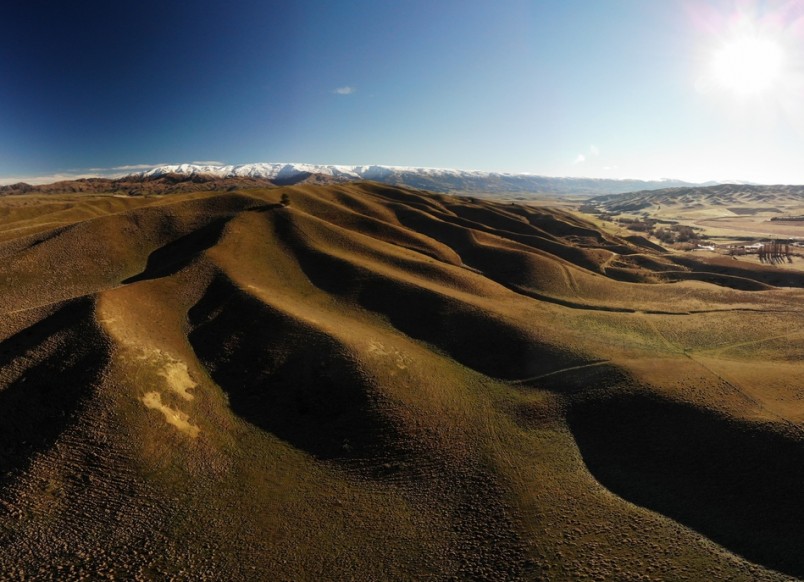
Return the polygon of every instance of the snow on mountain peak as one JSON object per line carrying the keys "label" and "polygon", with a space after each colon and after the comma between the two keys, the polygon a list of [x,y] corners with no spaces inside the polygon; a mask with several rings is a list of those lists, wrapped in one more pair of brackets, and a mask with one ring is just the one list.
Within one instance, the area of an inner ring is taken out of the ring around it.
{"label": "snow on mountain peak", "polygon": [[489,194],[526,194],[541,193],[585,195],[612,194],[678,186],[694,186],[692,183],[675,180],[649,181],[633,179],[611,179],[552,177],[523,173],[519,174],[438,168],[373,165],[327,165],[300,163],[252,163],[237,165],[180,164],[160,166],[133,175],[141,177],[153,178],[168,174],[180,174],[190,176],[201,174],[218,178],[249,178],[264,179],[287,184],[295,183],[313,174],[328,176],[340,181],[368,180],[441,192],[473,192]]}
{"label": "snow on mountain peak", "polygon": [[237,165],[201,165],[183,164],[159,166],[136,174],[137,176],[156,177],[170,173],[189,175],[204,174],[221,178],[236,177],[262,178],[266,179],[289,178],[303,174],[317,174],[347,179],[376,179],[398,172],[412,172],[430,176],[459,176],[486,177],[496,175],[511,175],[497,173],[434,168],[370,165],[325,165],[301,163],[253,163]]}

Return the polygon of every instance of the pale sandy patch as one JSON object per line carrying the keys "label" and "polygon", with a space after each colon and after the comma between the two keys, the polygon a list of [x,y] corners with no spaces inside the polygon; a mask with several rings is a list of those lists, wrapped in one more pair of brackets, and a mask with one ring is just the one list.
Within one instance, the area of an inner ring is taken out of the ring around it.
{"label": "pale sandy patch", "polygon": [[373,339],[369,341],[368,353],[373,355],[392,358],[396,367],[401,370],[407,369],[407,358],[398,350],[394,348],[387,348],[379,341]]}
{"label": "pale sandy patch", "polygon": [[200,432],[200,428],[189,422],[189,416],[185,413],[170,407],[163,403],[158,392],[153,391],[147,393],[141,397],[141,400],[147,408],[160,411],[164,416],[166,421],[191,437],[196,438]]}
{"label": "pale sandy patch", "polygon": [[183,362],[170,356],[161,350],[154,348],[140,348],[140,354],[136,359],[152,364],[158,367],[157,375],[165,379],[168,388],[186,400],[193,400],[194,396],[187,391],[197,387],[197,383],[191,378],[187,365]]}
{"label": "pale sandy patch", "polygon": [[131,331],[138,328],[134,325],[126,325],[125,317],[121,320],[118,316],[120,312],[114,311],[117,307],[109,296],[101,295],[98,306],[98,319],[115,339],[128,349],[139,355],[133,356],[138,360],[147,362],[159,368],[157,374],[166,380],[168,388],[181,396],[184,400],[193,400],[193,395],[188,391],[198,386],[191,377],[186,364],[159,349],[145,346],[146,341]]}
{"label": "pale sandy patch", "polygon": [[185,400],[191,400],[195,397],[187,391],[194,388],[198,385],[190,377],[188,368],[186,364],[179,361],[174,360],[167,362],[157,374],[165,379],[170,389],[178,394]]}

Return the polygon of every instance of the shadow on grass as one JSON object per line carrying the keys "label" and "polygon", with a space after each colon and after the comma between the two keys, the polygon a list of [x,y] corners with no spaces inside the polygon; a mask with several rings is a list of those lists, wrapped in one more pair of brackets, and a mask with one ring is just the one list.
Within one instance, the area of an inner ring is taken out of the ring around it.
{"label": "shadow on grass", "polygon": [[212,247],[218,242],[227,223],[230,218],[220,218],[202,228],[193,231],[155,250],[149,255],[145,269],[140,273],[126,279],[121,283],[126,284],[173,275],[185,267],[195,258],[204,251]]}
{"label": "shadow on grass", "polygon": [[91,300],[80,300],[66,305],[48,317],[8,338],[0,344],[0,368],[7,372],[11,369],[23,368],[22,374],[10,373],[15,379],[0,389],[0,485],[5,485],[29,465],[34,455],[49,448],[70,423],[86,397],[90,395],[94,383],[107,362],[106,352],[97,349],[102,340],[93,322]]}
{"label": "shadow on grass", "polygon": [[629,501],[656,511],[692,528],[732,551],[764,566],[798,577],[804,576],[804,488],[804,444],[800,436],[784,435],[769,426],[737,421],[689,405],[648,396],[633,394],[577,404],[571,411],[568,419],[583,457],[591,473],[607,488]]}
{"label": "shadow on grass", "polygon": [[443,294],[417,285],[396,280],[349,261],[311,248],[288,220],[277,220],[276,225],[277,233],[292,251],[301,269],[315,286],[330,294],[351,298],[363,308],[386,317],[395,328],[412,338],[432,344],[462,364],[487,375],[510,380],[551,372],[559,368],[586,363],[582,358],[549,344],[536,341],[534,337],[492,313]]}
{"label": "shadow on grass", "polygon": [[[769,269],[765,267],[757,268],[750,264],[738,262],[727,265],[704,263],[698,262],[693,258],[682,256],[673,256],[672,261],[690,269],[694,272],[703,276],[723,275],[729,280],[741,278],[754,281],[758,284],[777,287],[804,287],[804,273],[786,269]],[[732,286],[727,283],[717,283],[727,286]],[[734,287],[740,289],[743,287]]]}
{"label": "shadow on grass", "polygon": [[383,447],[394,431],[373,407],[371,382],[361,371],[358,365],[333,338],[303,324],[244,293],[222,277],[213,282],[202,299],[188,312],[192,329],[189,340],[199,358],[209,370],[213,379],[228,395],[233,412],[248,422],[319,458],[327,459],[347,457]]}

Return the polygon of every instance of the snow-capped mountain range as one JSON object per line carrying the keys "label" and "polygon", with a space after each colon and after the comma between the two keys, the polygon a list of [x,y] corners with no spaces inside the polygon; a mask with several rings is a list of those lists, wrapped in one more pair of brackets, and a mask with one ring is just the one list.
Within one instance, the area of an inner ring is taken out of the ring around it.
{"label": "snow-capped mountain range", "polygon": [[662,188],[698,185],[678,180],[666,180],[648,181],[628,179],[606,179],[551,177],[528,174],[518,174],[451,169],[374,165],[323,165],[300,163],[253,163],[238,165],[211,165],[181,164],[160,166],[131,175],[143,178],[157,178],[164,175],[173,174],[192,176],[201,175],[219,178],[250,178],[265,179],[280,184],[290,184],[299,182],[311,176],[324,176],[336,181],[368,180],[441,192],[472,192],[504,195],[509,194],[543,193],[558,194],[610,194]]}
{"label": "snow-capped mountain range", "polygon": [[300,163],[252,163],[239,165],[207,165],[185,164],[160,166],[137,174],[146,177],[156,177],[170,173],[192,175],[200,174],[214,176],[220,178],[240,177],[259,178],[272,180],[286,178],[290,179],[303,175],[321,175],[350,180],[378,180],[397,172],[415,173],[424,175],[457,177],[461,175],[484,176],[491,175],[486,172],[425,168],[370,165],[353,166],[347,165],[323,165]]}

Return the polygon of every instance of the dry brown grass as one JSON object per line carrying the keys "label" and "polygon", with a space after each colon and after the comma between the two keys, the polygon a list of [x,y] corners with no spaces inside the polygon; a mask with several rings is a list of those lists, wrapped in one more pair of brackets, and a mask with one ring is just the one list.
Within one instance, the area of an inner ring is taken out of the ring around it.
{"label": "dry brown grass", "polygon": [[771,580],[803,575],[800,475],[804,454],[801,280],[780,269],[682,259],[608,233],[564,210],[468,200],[373,184],[294,187],[128,199],[101,195],[25,196],[0,198],[0,469],[0,572],[4,578],[376,579],[706,579]]}

